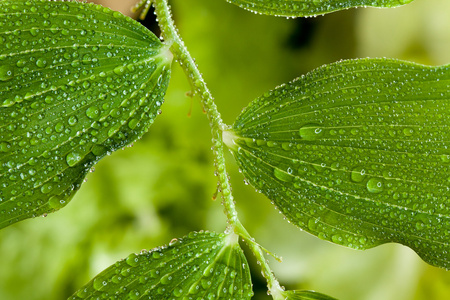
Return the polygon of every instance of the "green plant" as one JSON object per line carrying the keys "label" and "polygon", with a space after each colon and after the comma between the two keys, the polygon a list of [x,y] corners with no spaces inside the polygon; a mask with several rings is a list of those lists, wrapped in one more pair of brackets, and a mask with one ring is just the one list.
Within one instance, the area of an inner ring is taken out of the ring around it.
{"label": "green plant", "polygon": [[[5,17],[1,27],[9,30],[3,33],[0,74],[2,93],[1,127],[2,197],[2,226],[59,209],[67,203],[95,162],[106,154],[135,140],[144,133],[158,114],[170,74],[171,52],[184,68],[191,80],[193,92],[199,96],[211,123],[217,172],[229,226],[225,235],[199,233],[171,243],[167,249],[157,249],[139,256],[132,255],[108,269],[76,294],[81,297],[125,291],[130,298],[143,293],[155,282],[165,284],[173,298],[198,293],[198,288],[221,293],[227,298],[247,299],[251,293],[248,267],[237,242],[238,235],[245,240],[261,264],[271,292],[275,299],[287,297],[326,297],[308,292],[285,292],[281,290],[264,257],[265,250],[256,243],[242,226],[237,216],[225,167],[222,138],[234,153],[247,180],[274,201],[287,218],[309,232],[336,243],[362,249],[393,241],[410,246],[428,262],[448,269],[448,202],[445,196],[447,167],[446,138],[448,83],[448,67],[427,67],[391,60],[368,60],[346,61],[321,68],[300,79],[265,94],[246,109],[231,128],[224,125],[198,70],[174,28],[165,1],[154,1],[165,44],[132,21],[101,7],[71,3],[40,1],[2,1],[0,7]],[[170,268],[155,265],[163,253],[165,259],[200,256],[201,260],[193,259],[177,267],[181,277],[190,274],[182,286],[171,285]],[[120,35],[105,27],[111,23],[121,25]],[[49,51],[36,54],[39,44],[48,45]],[[130,277],[135,288],[121,289]],[[32,15],[28,21],[18,20],[19,13]],[[164,296],[165,291],[154,288],[149,293],[161,292]],[[219,280],[208,280],[218,272]],[[150,272],[142,277],[132,278],[143,272]],[[289,15],[283,12],[270,12],[274,14]],[[45,11],[39,18],[37,11]],[[369,4],[362,2],[350,6]],[[202,248],[193,252],[195,246]]]}

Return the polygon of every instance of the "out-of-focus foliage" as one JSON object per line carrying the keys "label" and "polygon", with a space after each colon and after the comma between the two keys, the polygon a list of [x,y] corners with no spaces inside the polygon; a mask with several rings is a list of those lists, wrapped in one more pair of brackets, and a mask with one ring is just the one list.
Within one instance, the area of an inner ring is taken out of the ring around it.
{"label": "out-of-focus foliage", "polygon": [[[206,229],[220,232],[224,229],[225,221],[219,201],[210,201],[216,187],[210,148],[210,128],[197,100],[184,96],[190,88],[182,70],[175,63],[162,114],[158,117],[148,133],[132,147],[115,153],[101,161],[69,205],[64,210],[46,217],[26,221],[0,230],[0,299],[65,299],[104,269],[130,253],[166,244],[174,237],[184,236],[191,231]],[[250,101],[279,84],[286,82],[321,65],[346,58],[384,56],[436,65],[450,62],[448,0],[418,0],[397,9],[353,9],[311,19],[286,19],[252,14],[224,1],[198,0],[173,0],[174,18],[187,46],[198,64],[228,125]],[[228,158],[234,192],[241,220],[258,242],[283,257],[284,263],[271,262],[277,276],[288,289],[313,289],[340,299],[357,300],[433,300],[450,298],[450,273],[427,265],[412,251],[400,245],[386,245],[362,252],[324,242],[287,224],[266,198],[245,185],[230,154]],[[250,255],[248,259],[255,276],[253,280],[256,300],[269,299],[259,268]],[[122,0],[107,0],[111,5]],[[192,106],[192,117],[187,116]]]}

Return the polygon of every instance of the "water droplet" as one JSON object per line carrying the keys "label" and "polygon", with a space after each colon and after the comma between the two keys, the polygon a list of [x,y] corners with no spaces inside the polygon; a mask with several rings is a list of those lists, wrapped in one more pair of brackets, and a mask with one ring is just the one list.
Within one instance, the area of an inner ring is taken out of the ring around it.
{"label": "water droplet", "polygon": [[20,68],[24,67],[26,65],[26,61],[22,59],[21,59],[17,61],[16,66]]}
{"label": "water droplet", "polygon": [[161,276],[160,282],[163,284],[167,284],[171,283],[172,279],[172,275],[171,274],[168,274],[164,275],[162,278]]}
{"label": "water droplet", "polygon": [[75,116],[71,116],[68,121],[68,123],[70,126],[74,126],[78,121],[77,117]]}
{"label": "water droplet", "polygon": [[134,267],[138,265],[139,265],[139,259],[138,255],[137,255],[133,253],[129,255],[126,260],[127,264],[133,267]]}
{"label": "water droplet", "polygon": [[200,286],[196,283],[192,285],[191,286],[189,289],[188,293],[191,294],[197,294],[199,291],[200,290]]}
{"label": "water droplet", "polygon": [[39,58],[36,62],[36,66],[41,67],[39,68],[43,68],[47,66],[47,61],[43,58]]}
{"label": "water droplet", "polygon": [[134,300],[139,299],[141,295],[141,293],[136,289],[133,290],[128,293],[129,299]]}
{"label": "water droplet", "polygon": [[319,125],[313,124],[306,124],[299,129],[299,133],[301,137],[305,140],[316,140],[320,138],[323,134],[323,130]]}
{"label": "water droplet", "polygon": [[274,176],[280,180],[285,182],[289,182],[293,180],[293,177],[287,173],[277,168],[275,168],[274,171]]}
{"label": "water droplet", "polygon": [[56,132],[61,133],[63,130],[64,132],[64,125],[60,122],[58,122],[55,126],[55,130]]}
{"label": "water droplet", "polygon": [[450,155],[446,154],[443,154],[439,157],[441,157],[442,162],[450,162]]}
{"label": "water droplet", "polygon": [[173,295],[176,297],[181,297],[183,294],[183,290],[179,288],[175,288],[173,292]]}
{"label": "water droplet", "polygon": [[367,190],[372,193],[381,193],[384,189],[384,185],[382,179],[378,178],[372,178],[370,179],[369,179],[366,186],[367,186]]}
{"label": "water droplet", "polygon": [[52,191],[53,187],[53,184],[49,183],[44,184],[41,188],[41,192],[44,194],[46,194]]}
{"label": "water droplet", "polygon": [[95,106],[92,106],[87,109],[86,114],[90,119],[96,119],[100,116],[100,112],[99,108]]}
{"label": "water droplet", "polygon": [[393,178],[394,175],[393,175],[392,171],[386,170],[385,169],[382,173],[384,178],[387,179],[389,179]]}
{"label": "water droplet", "polygon": [[362,182],[365,178],[366,171],[364,168],[360,167],[355,167],[351,172],[351,180],[355,182]]}
{"label": "water droplet", "polygon": [[50,207],[54,209],[58,209],[62,208],[65,204],[65,200],[60,199],[58,196],[52,196],[49,200],[48,204],[49,204]]}
{"label": "water droplet", "polygon": [[417,222],[416,221],[416,226],[415,226],[417,230],[423,230],[425,228],[425,224],[421,221]]}
{"label": "water droplet", "polygon": [[82,299],[86,298],[89,294],[88,290],[87,289],[86,287],[85,289],[83,289],[79,291],[78,290],[77,296]]}
{"label": "water droplet", "polygon": [[138,119],[131,119],[128,124],[129,128],[132,129],[133,129],[138,125],[139,121]]}
{"label": "water droplet", "polygon": [[76,152],[69,152],[71,153],[67,154],[66,159],[67,164],[71,167],[75,166],[77,163],[81,161],[83,157],[78,153]]}
{"label": "water droplet", "polygon": [[6,142],[0,142],[0,152],[6,152],[10,151],[11,146],[10,143]]}
{"label": "water droplet", "polygon": [[113,70],[115,74],[119,75],[123,75],[125,72],[126,68],[124,66],[121,66],[114,68],[114,70]]}
{"label": "water droplet", "polygon": [[14,71],[12,67],[8,65],[3,65],[1,66],[0,67],[0,81],[8,81],[12,79],[14,75]]}
{"label": "water droplet", "polygon": [[104,287],[107,286],[107,282],[105,281],[101,278],[95,278],[93,284],[94,289],[96,290],[100,290]]}
{"label": "water droplet", "polygon": [[414,130],[411,128],[404,128],[403,131],[404,135],[407,136],[412,136],[414,134]]}

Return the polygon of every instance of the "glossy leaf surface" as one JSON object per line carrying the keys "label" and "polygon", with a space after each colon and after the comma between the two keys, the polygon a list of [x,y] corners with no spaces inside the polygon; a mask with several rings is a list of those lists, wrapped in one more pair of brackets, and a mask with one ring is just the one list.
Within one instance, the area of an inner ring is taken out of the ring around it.
{"label": "glossy leaf surface", "polygon": [[238,237],[234,234],[228,235],[206,232],[191,233],[182,239],[175,239],[167,246],[155,249],[138,255],[132,254],[124,260],[120,261],[106,269],[69,299],[106,299],[112,297],[119,299],[240,299],[250,299],[253,294],[248,264],[238,243]]}
{"label": "glossy leaf surface", "polygon": [[237,5],[247,10],[257,13],[269,15],[294,17],[311,16],[319,15],[354,7],[394,7],[412,2],[414,0],[226,0],[229,2]]}
{"label": "glossy leaf surface", "polygon": [[336,299],[326,295],[313,291],[307,291],[287,290],[289,291],[285,291],[281,294],[286,297],[285,300],[336,300]]}
{"label": "glossy leaf surface", "polygon": [[66,2],[6,0],[0,3],[0,228],[24,219],[55,211],[66,205],[80,185],[90,169],[99,159],[112,151],[130,144],[145,133],[159,111],[170,75],[171,54],[155,35],[133,20],[101,6],[76,2]]}
{"label": "glossy leaf surface", "polygon": [[424,260],[433,265],[450,268],[450,200],[450,70],[449,66],[429,67],[389,59],[363,59],[344,61],[319,68],[307,75],[267,93],[249,105],[240,115],[230,131],[225,132],[224,140],[232,150],[244,175],[250,183],[272,200],[286,217],[301,228],[323,239],[357,249],[365,249],[389,242],[397,242],[414,249]]}

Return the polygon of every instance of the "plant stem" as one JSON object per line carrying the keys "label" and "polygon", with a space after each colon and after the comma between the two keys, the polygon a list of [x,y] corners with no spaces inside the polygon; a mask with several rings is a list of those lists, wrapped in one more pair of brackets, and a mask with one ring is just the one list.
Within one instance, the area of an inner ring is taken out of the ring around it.
{"label": "plant stem", "polygon": [[161,31],[163,37],[166,42],[171,45],[170,50],[187,75],[192,85],[194,94],[199,96],[204,110],[209,120],[212,132],[212,140],[214,148],[214,154],[216,170],[216,174],[219,180],[221,193],[223,198],[223,204],[225,208],[225,212],[231,226],[239,228],[237,214],[225,165],[224,150],[224,145],[222,141],[222,131],[227,128],[223,121],[212,96],[198,69],[196,64],[185,46],[174,25],[169,7],[166,0],[153,0],[155,11]]}
{"label": "plant stem", "polygon": [[166,42],[170,45],[170,50],[187,75],[192,85],[194,95],[199,95],[203,109],[209,120],[212,133],[213,150],[215,162],[216,172],[219,181],[222,197],[222,201],[229,224],[232,230],[246,241],[262,268],[262,272],[268,283],[269,290],[275,299],[284,299],[280,294],[282,290],[279,284],[270,268],[260,245],[256,243],[238,219],[237,213],[225,164],[224,149],[224,144],[222,136],[224,130],[228,129],[228,126],[224,124],[213,98],[195,62],[185,46],[174,25],[169,6],[166,0],[152,0],[155,10],[162,36]]}

